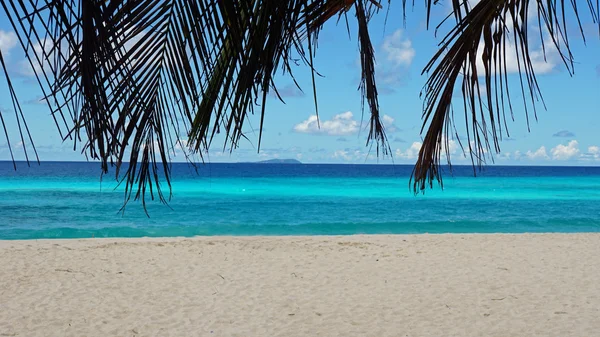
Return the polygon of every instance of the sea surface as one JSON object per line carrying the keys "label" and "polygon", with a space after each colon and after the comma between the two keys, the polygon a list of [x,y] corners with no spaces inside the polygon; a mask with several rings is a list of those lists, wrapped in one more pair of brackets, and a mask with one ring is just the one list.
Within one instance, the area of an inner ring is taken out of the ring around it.
{"label": "sea surface", "polygon": [[499,233],[548,232],[600,232],[600,167],[518,167],[488,166],[474,178],[472,168],[455,166],[452,173],[446,171],[443,190],[437,186],[416,196],[409,188],[409,177],[413,166],[403,165],[245,164],[201,164],[195,169],[188,164],[173,164],[173,196],[167,206],[155,201],[148,203],[148,217],[139,201],[129,201],[123,213],[124,186],[118,186],[113,175],[101,176],[99,163],[45,162],[29,166],[20,162],[15,172],[12,162],[0,162],[0,239],[13,239],[225,235],[325,235],[397,233]]}

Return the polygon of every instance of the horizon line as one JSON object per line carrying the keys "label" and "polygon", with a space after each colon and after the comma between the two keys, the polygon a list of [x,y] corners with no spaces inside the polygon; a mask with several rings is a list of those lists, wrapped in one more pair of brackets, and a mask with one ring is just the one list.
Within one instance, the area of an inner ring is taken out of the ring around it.
{"label": "horizon line", "polygon": [[[195,164],[199,165],[216,164],[242,164],[283,165],[287,166],[302,165],[349,165],[372,166],[413,166],[416,164],[376,163],[348,163],[314,162],[304,163],[306,162],[290,163],[266,163],[263,161],[249,161],[227,162],[191,162],[183,161],[181,162],[172,162],[168,164],[184,164],[191,165]],[[593,168],[600,168],[600,165],[556,165],[534,164],[527,165],[509,164],[486,163],[481,165],[463,164],[442,164],[441,167],[466,167],[480,169],[490,166],[497,167],[570,167]],[[89,164],[99,164],[99,161],[87,161],[65,160],[49,160],[39,161],[30,160],[29,162],[25,160],[0,160],[0,163],[21,164],[32,166],[36,164],[41,165],[44,163],[66,163]],[[117,165],[109,163],[109,166],[113,167]],[[129,164],[129,162],[123,162],[123,164]],[[291,160],[289,159],[278,159],[281,160]]]}

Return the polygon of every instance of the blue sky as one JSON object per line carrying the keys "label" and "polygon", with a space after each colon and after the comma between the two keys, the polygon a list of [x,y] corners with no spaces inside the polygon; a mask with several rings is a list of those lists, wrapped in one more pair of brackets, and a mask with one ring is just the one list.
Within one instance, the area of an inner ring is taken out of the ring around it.
{"label": "blue sky", "polygon": [[[419,94],[427,78],[421,71],[437,49],[437,44],[449,26],[442,27],[436,39],[434,31],[425,29],[425,14],[421,4],[407,13],[407,23],[403,25],[400,1],[393,1],[387,24],[384,28],[385,10],[375,16],[370,29],[376,55],[380,105],[394,157],[379,158],[366,147],[368,117],[362,118],[360,93],[357,89],[360,76],[355,20],[352,9],[348,14],[351,34],[349,39],[343,18],[337,26],[335,21],[328,23],[321,33],[315,64],[317,69],[324,77],[317,77],[320,129],[317,125],[308,69],[301,66],[294,72],[305,93],[296,88],[289,77],[280,76],[276,82],[286,104],[272,96],[267,104],[262,147],[259,154],[256,149],[259,134],[252,131],[259,127],[259,116],[252,116],[245,130],[250,141],[242,141],[241,146],[231,154],[227,151],[223,152],[223,139],[216,139],[207,157],[210,162],[232,162],[282,158],[295,158],[307,163],[384,163],[413,164],[420,146],[422,101]],[[600,161],[600,51],[600,40],[597,27],[593,24],[589,15],[583,15],[583,25],[586,32],[587,47],[578,35],[572,33],[572,48],[576,63],[574,77],[570,76],[554,51],[548,51],[546,63],[541,53],[540,40],[531,40],[531,50],[538,52],[533,58],[547,109],[538,106],[538,120],[531,123],[531,133],[527,129],[524,110],[517,95],[514,100],[515,122],[509,121],[510,138],[500,142],[502,153],[494,156],[496,164],[521,165],[598,165]],[[45,106],[37,102],[41,94],[17,44],[16,38],[2,12],[0,16],[0,46],[12,73],[21,102],[41,160],[85,160],[84,156],[73,150],[73,143],[63,143]],[[9,131],[13,148],[21,145],[7,90],[2,83],[0,92],[3,98],[0,103]],[[468,164],[455,140],[450,143],[453,164]],[[435,7],[432,22],[436,25],[449,9],[448,3]],[[6,141],[2,136],[0,140],[0,160],[11,160]],[[462,102],[458,96],[455,105],[458,125],[465,122],[460,117]],[[174,161],[185,161],[183,154],[176,150]],[[513,89],[518,89],[518,76],[511,75]],[[16,148],[16,159],[24,159],[22,151]]]}

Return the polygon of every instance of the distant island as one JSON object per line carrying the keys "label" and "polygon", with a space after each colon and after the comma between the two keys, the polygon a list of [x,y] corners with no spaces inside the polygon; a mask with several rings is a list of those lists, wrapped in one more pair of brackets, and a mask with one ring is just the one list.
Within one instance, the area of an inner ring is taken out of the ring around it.
{"label": "distant island", "polygon": [[264,164],[302,164],[301,162],[295,159],[271,159],[269,160],[259,161],[255,163]]}

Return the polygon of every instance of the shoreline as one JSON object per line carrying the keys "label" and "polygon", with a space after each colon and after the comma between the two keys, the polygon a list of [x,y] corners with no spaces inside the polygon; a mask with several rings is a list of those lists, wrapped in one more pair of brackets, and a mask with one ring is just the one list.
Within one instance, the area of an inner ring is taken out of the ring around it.
{"label": "shoreline", "polygon": [[600,233],[526,233],[522,234],[440,234],[312,236],[215,236],[160,238],[116,238],[4,240],[0,244],[0,335],[19,336],[152,336],[156,335],[189,336],[557,336],[593,336],[600,330],[600,258]]}
{"label": "shoreline", "polygon": [[223,240],[234,239],[296,239],[319,238],[329,239],[358,237],[362,238],[395,237],[448,236],[452,237],[461,236],[528,236],[569,235],[596,235],[600,236],[600,231],[591,231],[589,232],[504,232],[487,233],[483,232],[463,233],[458,232],[436,233],[420,233],[398,234],[389,233],[377,234],[321,234],[299,235],[294,234],[288,235],[266,235],[262,234],[254,235],[207,235],[185,236],[156,236],[128,237],[92,237],[70,238],[50,238],[28,239],[0,239],[0,248],[7,243],[25,243],[29,242],[50,243],[84,242],[103,241],[129,242],[162,241],[168,242],[175,241],[217,239]]}

